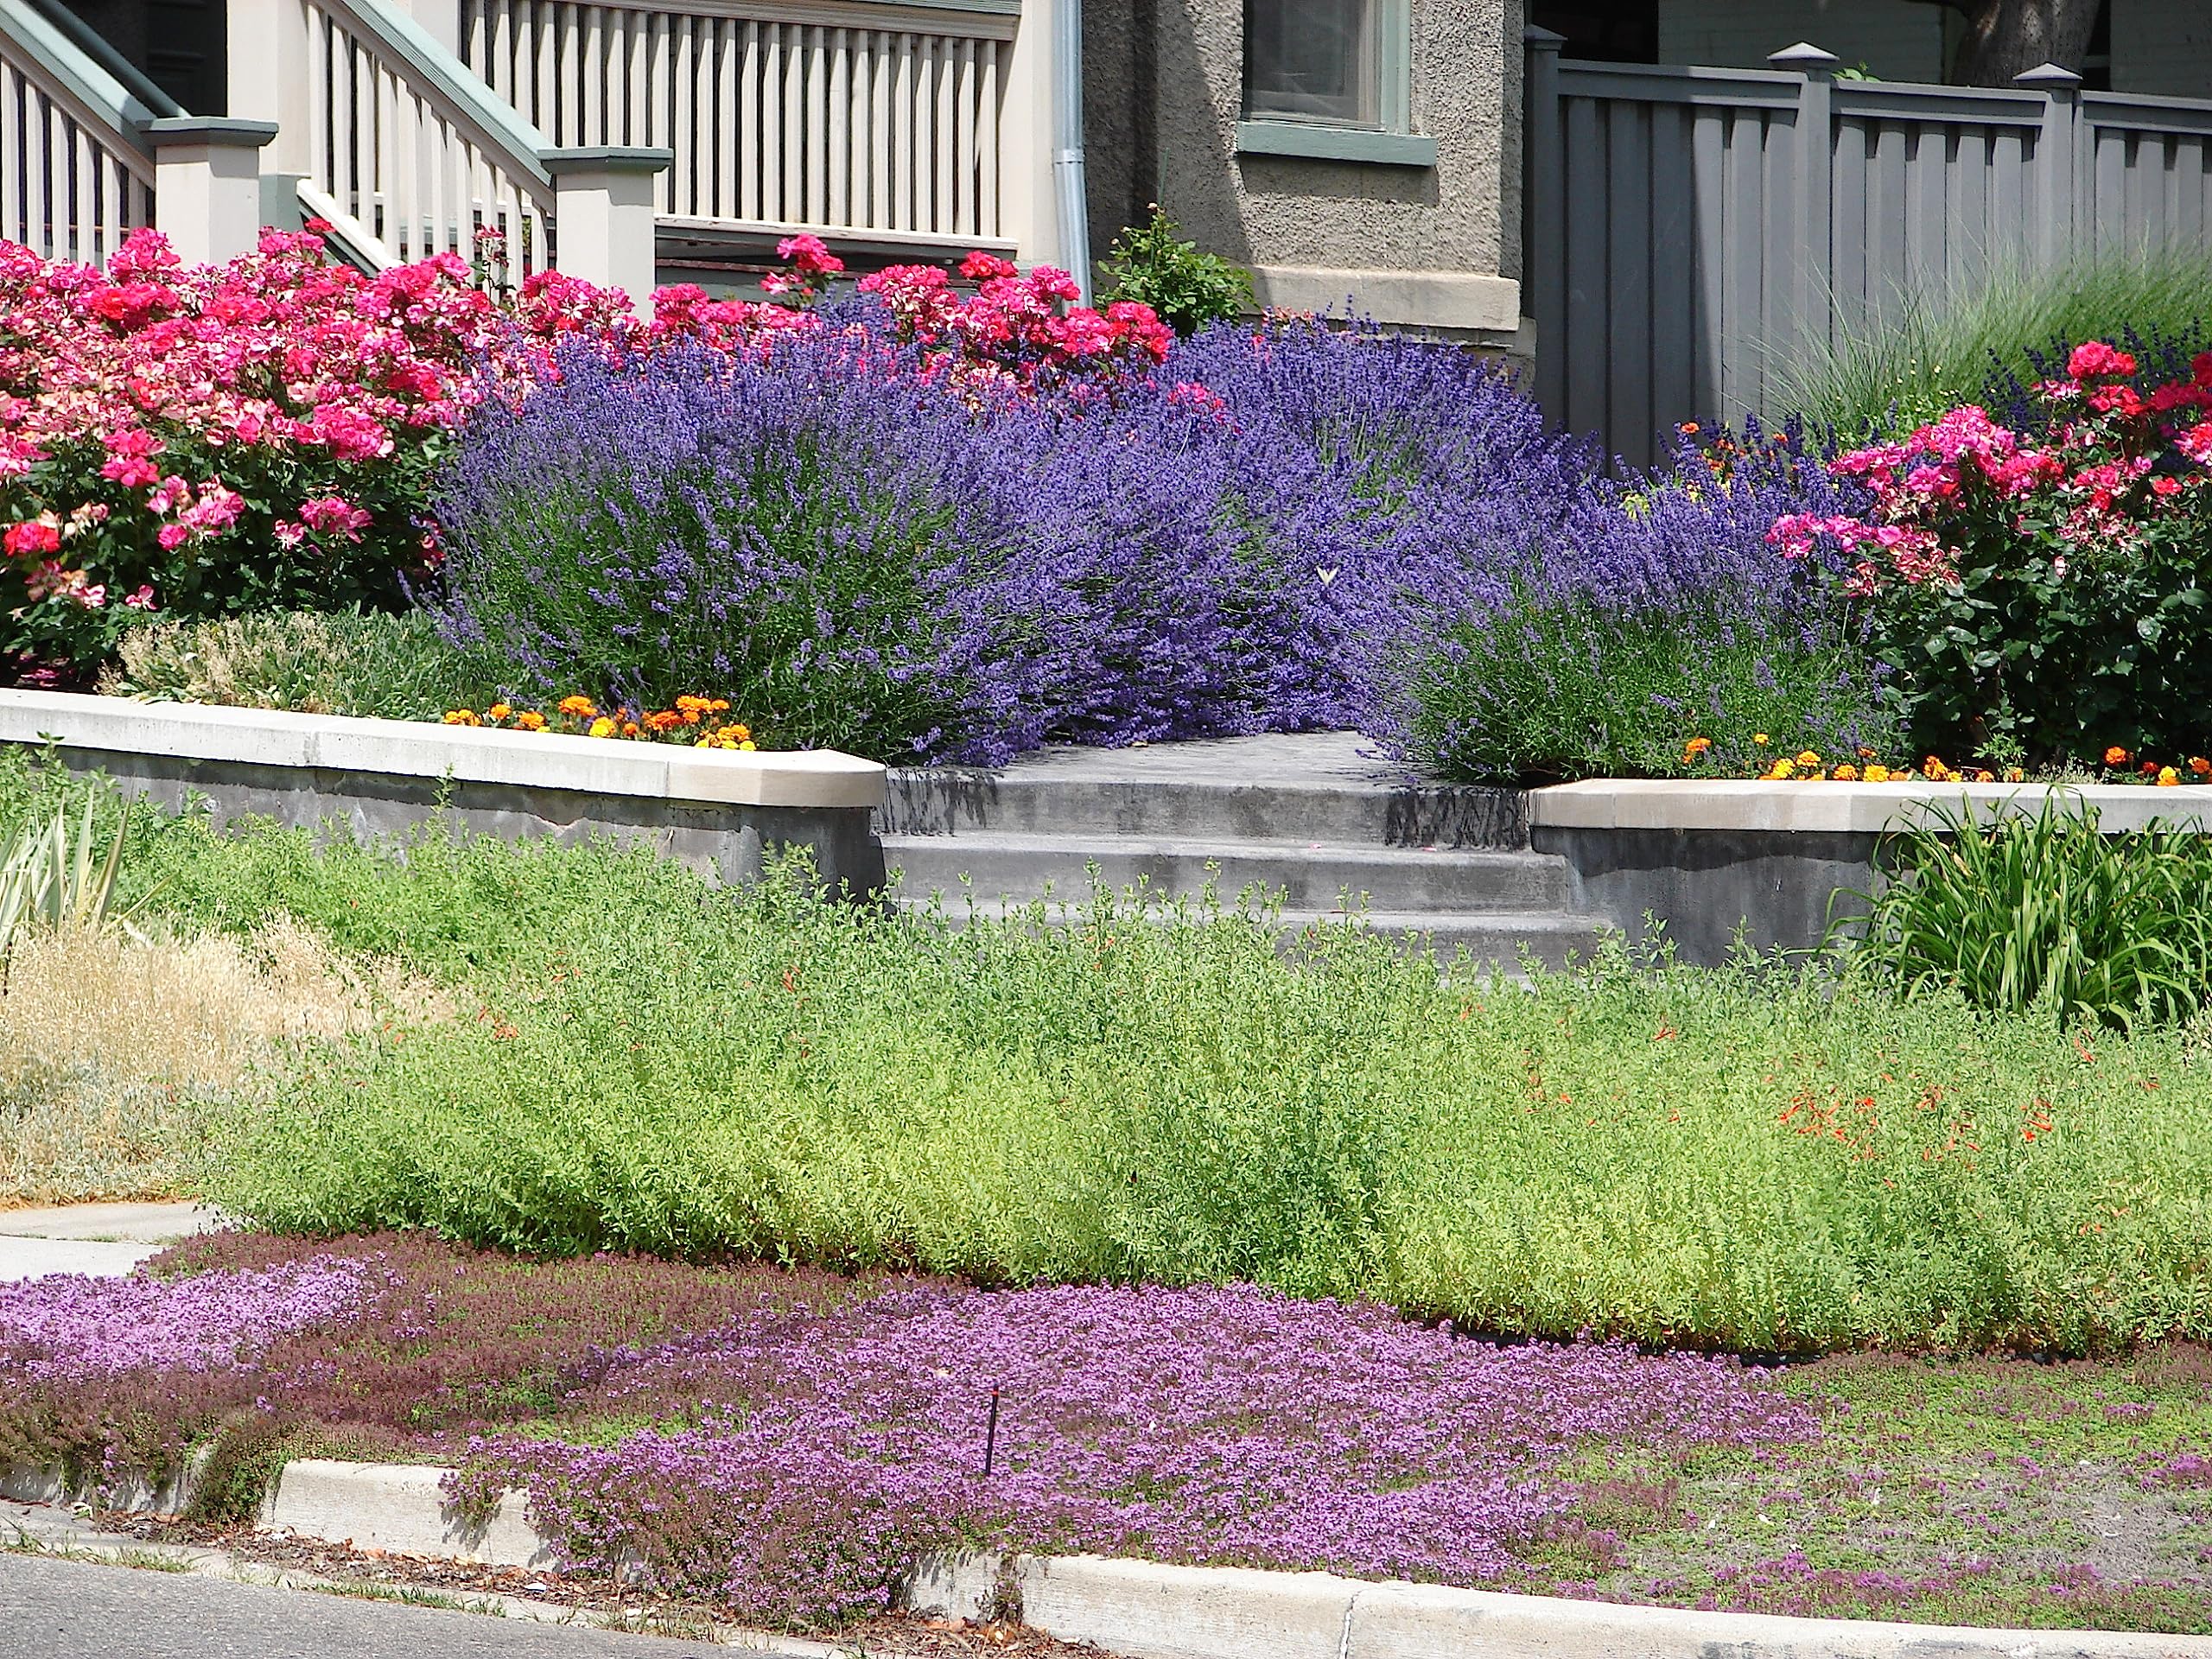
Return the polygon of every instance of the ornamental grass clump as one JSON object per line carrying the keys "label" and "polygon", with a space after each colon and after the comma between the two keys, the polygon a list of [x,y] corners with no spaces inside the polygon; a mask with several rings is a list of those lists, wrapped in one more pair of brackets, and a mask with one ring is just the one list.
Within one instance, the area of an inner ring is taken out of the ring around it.
{"label": "ornamental grass clump", "polygon": [[1932,803],[1917,825],[1892,839],[1885,856],[1895,868],[1864,922],[1851,925],[1859,953],[1910,994],[1954,990],[1974,1006],[2072,1025],[2085,1021],[2120,1027],[2189,1021],[2212,999],[2212,855],[2201,832],[2159,828],[2107,836],[2096,807],[2053,794],[2034,813],[2013,812],[1992,826],[1961,805]]}

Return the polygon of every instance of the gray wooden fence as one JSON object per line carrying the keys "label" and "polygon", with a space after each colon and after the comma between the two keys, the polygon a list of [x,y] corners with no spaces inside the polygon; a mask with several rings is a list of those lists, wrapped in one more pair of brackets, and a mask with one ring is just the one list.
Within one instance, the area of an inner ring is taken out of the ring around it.
{"label": "gray wooden fence", "polygon": [[1878,326],[1911,295],[1930,299],[2006,269],[2174,241],[2203,245],[2212,232],[2212,102],[2082,92],[2078,76],[2049,64],[2019,77],[2016,90],[1985,90],[1836,79],[1834,55],[1802,44],[1774,54],[1770,72],[1562,61],[1560,36],[1532,28],[1528,37],[1525,282],[1536,325],[1538,395],[1550,416],[1575,430],[1598,430],[1625,461],[1648,464],[1677,423],[1780,416],[1786,378],[1810,346]]}

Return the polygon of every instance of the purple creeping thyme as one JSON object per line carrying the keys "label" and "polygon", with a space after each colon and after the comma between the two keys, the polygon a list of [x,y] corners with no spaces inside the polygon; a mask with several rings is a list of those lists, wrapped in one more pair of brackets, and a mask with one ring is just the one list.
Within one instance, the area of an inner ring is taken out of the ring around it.
{"label": "purple creeping thyme", "polygon": [[246,1369],[277,1338],[358,1319],[376,1292],[397,1281],[376,1258],[319,1257],[262,1270],[216,1271],[169,1281],[141,1274],[106,1280],[65,1274],[0,1286],[0,1373],[42,1382],[79,1380],[136,1370],[183,1371]]}
{"label": "purple creeping thyme", "polygon": [[[918,1554],[964,1542],[1478,1583],[1515,1576],[1516,1548],[1571,1508],[1579,1490],[1557,1471],[1580,1447],[1775,1444],[1812,1438],[1816,1414],[1730,1362],[1604,1344],[1488,1346],[1371,1306],[1299,1301],[1249,1287],[1194,1289],[1071,1287],[992,1293],[938,1287],[903,1290],[824,1312],[763,1310],[715,1332],[607,1357],[595,1401],[613,1418],[667,1424],[602,1446],[501,1435],[475,1440],[454,1491],[474,1503],[519,1484],[574,1565],[606,1572],[639,1560],[665,1589],[712,1597],[749,1616],[815,1622],[879,1606],[893,1576]],[[985,1425],[993,1386],[1001,1389],[997,1475],[981,1478]]]}

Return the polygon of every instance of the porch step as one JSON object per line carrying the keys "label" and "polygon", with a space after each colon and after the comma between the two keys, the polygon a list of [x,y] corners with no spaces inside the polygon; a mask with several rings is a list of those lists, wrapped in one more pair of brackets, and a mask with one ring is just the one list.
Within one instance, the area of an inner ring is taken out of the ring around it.
{"label": "porch step", "polygon": [[[1478,968],[1500,969],[1515,977],[1523,957],[1548,969],[1561,969],[1571,957],[1587,961],[1607,931],[1596,918],[1560,912],[1462,913],[1369,911],[1355,916],[1340,910],[1282,910],[1276,914],[1277,931],[1287,947],[1312,927],[1342,927],[1356,922],[1377,937],[1433,953],[1447,964],[1463,950]],[[902,906],[918,911],[938,903],[945,919],[957,927],[972,919],[999,921],[1026,908],[1021,901],[927,896],[901,894]],[[1058,895],[1046,906],[1046,921],[1053,925],[1079,918],[1081,906],[1077,894]]]}
{"label": "porch step", "polygon": [[941,767],[894,770],[878,824],[886,836],[963,836],[977,830],[1058,836],[1105,835],[1384,846],[1520,849],[1529,845],[1522,795],[1513,790],[1446,785],[1416,779],[1373,753],[1373,745],[1355,733],[1323,733],[1192,741],[1108,750],[1062,746],[1021,756],[1002,769]]}
{"label": "porch step", "polygon": [[1049,896],[1078,903],[1090,892],[1092,864],[1098,880],[1119,891],[1142,883],[1156,893],[1192,896],[1211,885],[1227,906],[1249,887],[1264,901],[1280,893],[1287,910],[1306,912],[1332,911],[1347,896],[1395,914],[1521,912],[1563,910],[1569,902],[1568,873],[1564,860],[1530,851],[1416,848],[1209,837],[1020,832],[996,830],[948,836],[886,836],[883,840],[887,868],[904,871],[906,895],[921,900],[935,889],[953,897],[970,889],[980,899],[1024,901]]}

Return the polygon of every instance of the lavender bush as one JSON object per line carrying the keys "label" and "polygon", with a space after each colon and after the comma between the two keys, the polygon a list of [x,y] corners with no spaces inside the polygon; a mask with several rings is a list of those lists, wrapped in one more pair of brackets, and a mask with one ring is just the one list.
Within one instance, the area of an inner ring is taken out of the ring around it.
{"label": "lavender bush", "polygon": [[1445,775],[1486,781],[1665,773],[1683,765],[1685,740],[1704,734],[1724,771],[1764,761],[1751,736],[1767,732],[1784,753],[1808,749],[1840,758],[1893,741],[1896,722],[1886,705],[1884,668],[1870,653],[1865,624],[1805,563],[1778,559],[1765,536],[1783,512],[1851,513],[1865,500],[1856,484],[1831,478],[1794,427],[1770,435],[1752,424],[1704,450],[1686,433],[1669,469],[1654,477],[1592,485],[1556,533],[1425,641],[1399,702],[1382,704],[1405,747]]}
{"label": "lavender bush", "polygon": [[[647,703],[702,690],[728,696],[771,743],[832,743],[890,760],[997,761],[1048,740],[1115,743],[1265,730],[1359,728],[1457,775],[1542,772],[1485,708],[1550,696],[1547,661],[1469,645],[1591,603],[1624,626],[1585,632],[1604,664],[1627,663],[1658,620],[1712,647],[1680,657],[1628,714],[1643,719],[1667,703],[1753,706],[1735,687],[1770,677],[1819,687],[1807,730],[1847,727],[1872,700],[1865,675],[1837,672],[1842,636],[1758,538],[1779,512],[1802,509],[1815,474],[1782,466],[1726,490],[1694,459],[1691,484],[1661,480],[1632,501],[1602,480],[1592,446],[1552,433],[1505,372],[1454,346],[1310,323],[1216,327],[1177,346],[1156,378],[1102,401],[939,384],[887,339],[882,312],[862,302],[734,359],[696,347],[620,363],[582,343],[563,354],[559,383],[483,410],[436,503],[450,549],[443,609],[451,638],[487,646],[538,694],[586,690]],[[1609,757],[1651,766],[1649,744],[1619,743]]]}

